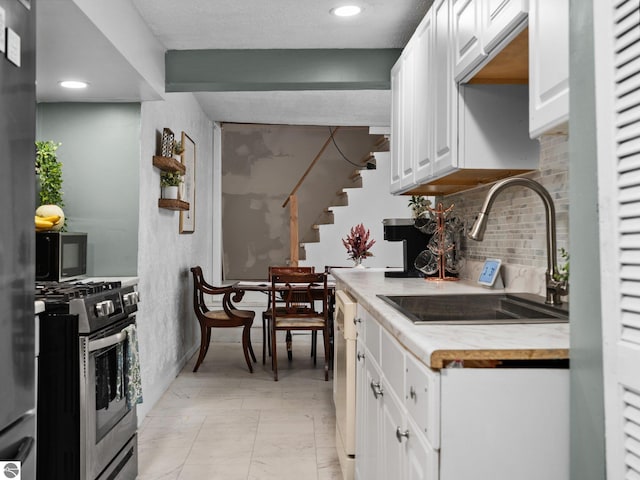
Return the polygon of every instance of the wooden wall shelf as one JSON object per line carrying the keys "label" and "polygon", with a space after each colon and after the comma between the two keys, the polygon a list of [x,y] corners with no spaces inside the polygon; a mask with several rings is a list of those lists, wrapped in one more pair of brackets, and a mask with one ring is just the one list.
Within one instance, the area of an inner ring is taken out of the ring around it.
{"label": "wooden wall shelf", "polygon": [[158,201],[158,207],[173,210],[182,210],[186,211],[189,210],[189,203],[181,200],[175,199],[166,199],[160,198]]}
{"label": "wooden wall shelf", "polygon": [[177,171],[184,175],[186,171],[185,165],[173,158],[160,156],[153,156],[153,165],[164,171]]}

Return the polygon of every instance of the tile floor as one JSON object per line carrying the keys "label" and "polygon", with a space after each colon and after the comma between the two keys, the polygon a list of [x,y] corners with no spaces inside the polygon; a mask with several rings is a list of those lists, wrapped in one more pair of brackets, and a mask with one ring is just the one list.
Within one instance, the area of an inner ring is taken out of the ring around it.
{"label": "tile floor", "polygon": [[291,364],[287,361],[284,345],[279,354],[279,381],[274,383],[269,362],[264,367],[261,362],[262,344],[253,344],[258,361],[254,366],[254,374],[249,374],[239,343],[213,343],[204,362],[197,373],[191,373],[196,357],[189,361],[164,395],[144,420],[139,432],[139,480],[342,480],[335,444],[335,418],[332,397],[332,381],[325,382],[320,344],[318,360],[315,368],[309,354],[310,343],[307,337],[295,335],[294,340],[294,357]]}

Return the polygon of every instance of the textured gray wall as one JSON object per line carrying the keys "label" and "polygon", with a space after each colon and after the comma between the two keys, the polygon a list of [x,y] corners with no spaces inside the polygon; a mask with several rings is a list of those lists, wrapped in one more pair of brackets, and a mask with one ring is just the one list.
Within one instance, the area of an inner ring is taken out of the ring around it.
{"label": "textured gray wall", "polygon": [[[225,279],[265,279],[269,265],[286,265],[289,258],[289,207],[281,208],[285,200],[329,136],[329,127],[264,125],[224,124],[222,138],[222,184],[223,266]],[[311,226],[319,220],[323,210],[330,205],[341,188],[352,185],[347,177],[357,168],[345,161],[331,143],[310,173],[298,192],[300,242],[311,236]],[[369,135],[367,127],[351,127],[342,129],[335,134],[336,143],[348,159],[357,163],[371,150],[377,137]]]}
{"label": "textured gray wall", "polygon": [[63,164],[63,191],[68,231],[88,232],[88,276],[128,276],[137,274],[140,135],[140,105],[136,103],[101,104],[97,103],[40,103],[37,109],[37,140],[51,140],[62,143],[57,152],[58,158]]}

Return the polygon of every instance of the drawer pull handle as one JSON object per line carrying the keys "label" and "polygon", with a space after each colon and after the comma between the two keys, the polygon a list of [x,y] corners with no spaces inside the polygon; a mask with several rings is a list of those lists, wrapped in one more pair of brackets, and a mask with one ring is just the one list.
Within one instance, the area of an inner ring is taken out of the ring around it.
{"label": "drawer pull handle", "polygon": [[409,439],[410,433],[408,429],[404,431],[402,431],[400,427],[397,427],[396,432],[396,437],[399,443],[400,442],[401,443],[403,438],[408,439]]}
{"label": "drawer pull handle", "polygon": [[416,394],[415,388],[412,386],[411,385],[409,394],[411,399],[416,400],[417,395]]}
{"label": "drawer pull handle", "polygon": [[365,354],[358,352],[357,355],[357,360],[360,361],[365,358]]}
{"label": "drawer pull handle", "polygon": [[354,318],[353,321],[354,325],[357,325],[358,323],[362,323],[362,320],[359,318]]}
{"label": "drawer pull handle", "polygon": [[373,394],[376,399],[380,397],[378,396],[383,396],[384,392],[380,385],[380,382],[376,382],[372,380],[370,384]]}

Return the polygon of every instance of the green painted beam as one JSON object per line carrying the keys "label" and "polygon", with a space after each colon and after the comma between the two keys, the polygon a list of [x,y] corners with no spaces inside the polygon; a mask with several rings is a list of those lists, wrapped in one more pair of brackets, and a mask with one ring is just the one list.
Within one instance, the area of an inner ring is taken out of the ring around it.
{"label": "green painted beam", "polygon": [[167,92],[238,91],[338,90],[390,89],[390,70],[400,55],[402,49],[321,49],[231,50],[168,50],[165,55],[165,88]]}

